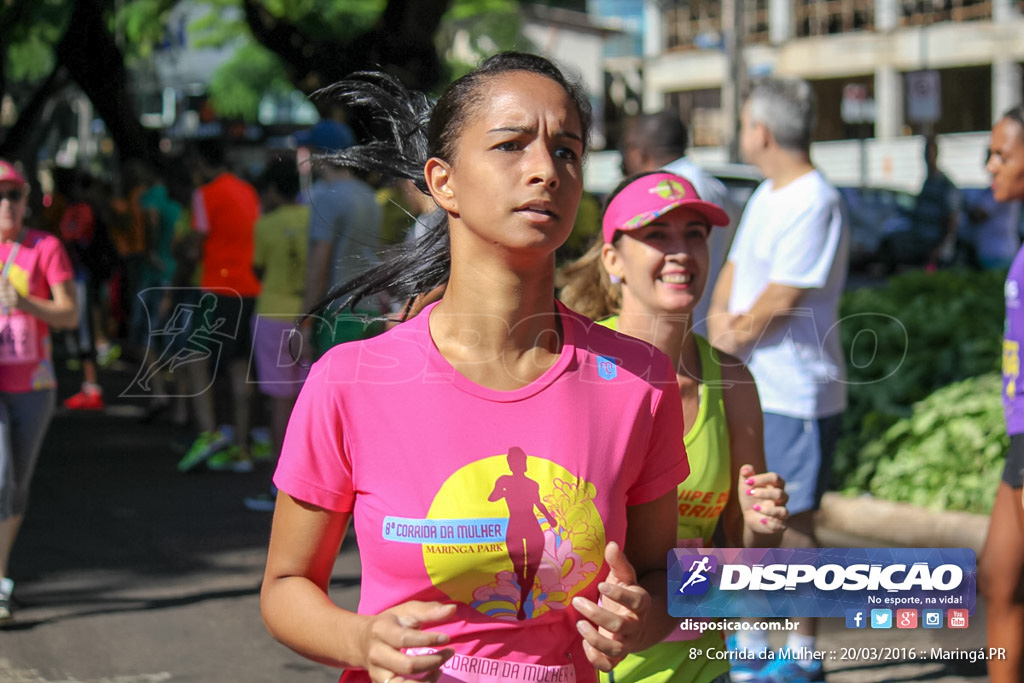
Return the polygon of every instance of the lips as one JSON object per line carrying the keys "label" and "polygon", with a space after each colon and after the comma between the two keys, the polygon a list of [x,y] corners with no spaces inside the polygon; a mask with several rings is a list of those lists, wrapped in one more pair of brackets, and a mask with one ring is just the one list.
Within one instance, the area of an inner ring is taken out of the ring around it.
{"label": "lips", "polygon": [[554,206],[553,202],[542,200],[527,202],[515,209],[515,212],[526,215],[536,220],[549,220],[558,218],[558,214],[554,210]]}
{"label": "lips", "polygon": [[688,273],[681,273],[678,272],[674,273],[663,273],[659,279],[666,284],[677,285],[685,285],[690,283],[692,276]]}

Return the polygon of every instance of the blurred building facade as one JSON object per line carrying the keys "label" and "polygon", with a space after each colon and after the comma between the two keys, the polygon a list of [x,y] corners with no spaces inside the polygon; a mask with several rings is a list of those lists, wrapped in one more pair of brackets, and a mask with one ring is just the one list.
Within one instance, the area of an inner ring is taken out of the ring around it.
{"label": "blurred building facade", "polygon": [[722,96],[732,64],[724,47],[730,29],[740,37],[742,61],[751,80],[766,75],[803,77],[811,82],[820,101],[815,160],[841,182],[913,187],[920,183],[921,134],[932,131],[940,136],[940,160],[964,186],[986,183],[981,157],[991,123],[1024,96],[1024,2],[1016,0],[591,0],[590,11],[606,16],[620,15],[625,28],[638,27],[637,54],[606,53],[610,99],[625,110],[674,108],[691,124],[695,155],[724,161],[730,121]]}

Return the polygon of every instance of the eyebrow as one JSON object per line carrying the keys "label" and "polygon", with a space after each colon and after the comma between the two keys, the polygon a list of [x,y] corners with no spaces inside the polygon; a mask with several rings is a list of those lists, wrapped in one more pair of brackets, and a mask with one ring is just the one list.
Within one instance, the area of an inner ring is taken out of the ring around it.
{"label": "eyebrow", "polygon": [[[521,126],[504,126],[502,127],[497,127],[488,131],[488,134],[495,133],[515,133],[517,134],[532,133],[536,132],[533,127]],[[580,135],[568,130],[561,129],[554,131],[554,137],[562,137],[574,140],[582,144],[583,140]]]}

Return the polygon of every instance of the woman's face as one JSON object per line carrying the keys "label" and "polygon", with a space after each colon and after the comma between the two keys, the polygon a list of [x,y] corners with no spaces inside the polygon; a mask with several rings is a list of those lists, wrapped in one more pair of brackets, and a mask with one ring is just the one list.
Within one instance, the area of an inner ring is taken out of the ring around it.
{"label": "woman's face", "polygon": [[22,224],[27,203],[27,191],[25,187],[18,183],[3,180],[0,184],[0,234],[11,237],[21,230]]}
{"label": "woman's face", "polygon": [[435,158],[427,162],[426,173],[435,200],[450,213],[453,245],[461,232],[482,244],[503,246],[508,249],[552,252],[567,239],[573,224],[582,191],[582,157],[584,149],[581,123],[573,100],[557,82],[530,72],[510,72],[487,80],[485,100],[470,115],[459,136],[455,154],[450,163]]}
{"label": "woman's face", "polygon": [[1004,118],[993,127],[986,170],[992,175],[992,187],[994,199],[1001,202],[1024,199],[1024,126],[1014,119]]}
{"label": "woman's face", "polygon": [[702,295],[706,284],[710,260],[707,242],[710,226],[702,215],[691,209],[679,208],[645,227],[624,233],[614,245],[606,245],[603,256],[605,269],[622,279],[623,312],[640,311],[655,314],[692,312]]}

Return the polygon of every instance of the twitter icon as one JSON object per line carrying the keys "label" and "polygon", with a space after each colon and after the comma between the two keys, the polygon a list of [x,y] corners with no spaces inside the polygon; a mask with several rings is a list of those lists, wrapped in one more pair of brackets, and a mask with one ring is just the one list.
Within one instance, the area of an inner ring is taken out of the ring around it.
{"label": "twitter icon", "polygon": [[871,627],[877,629],[892,629],[892,611],[888,609],[871,609]]}

